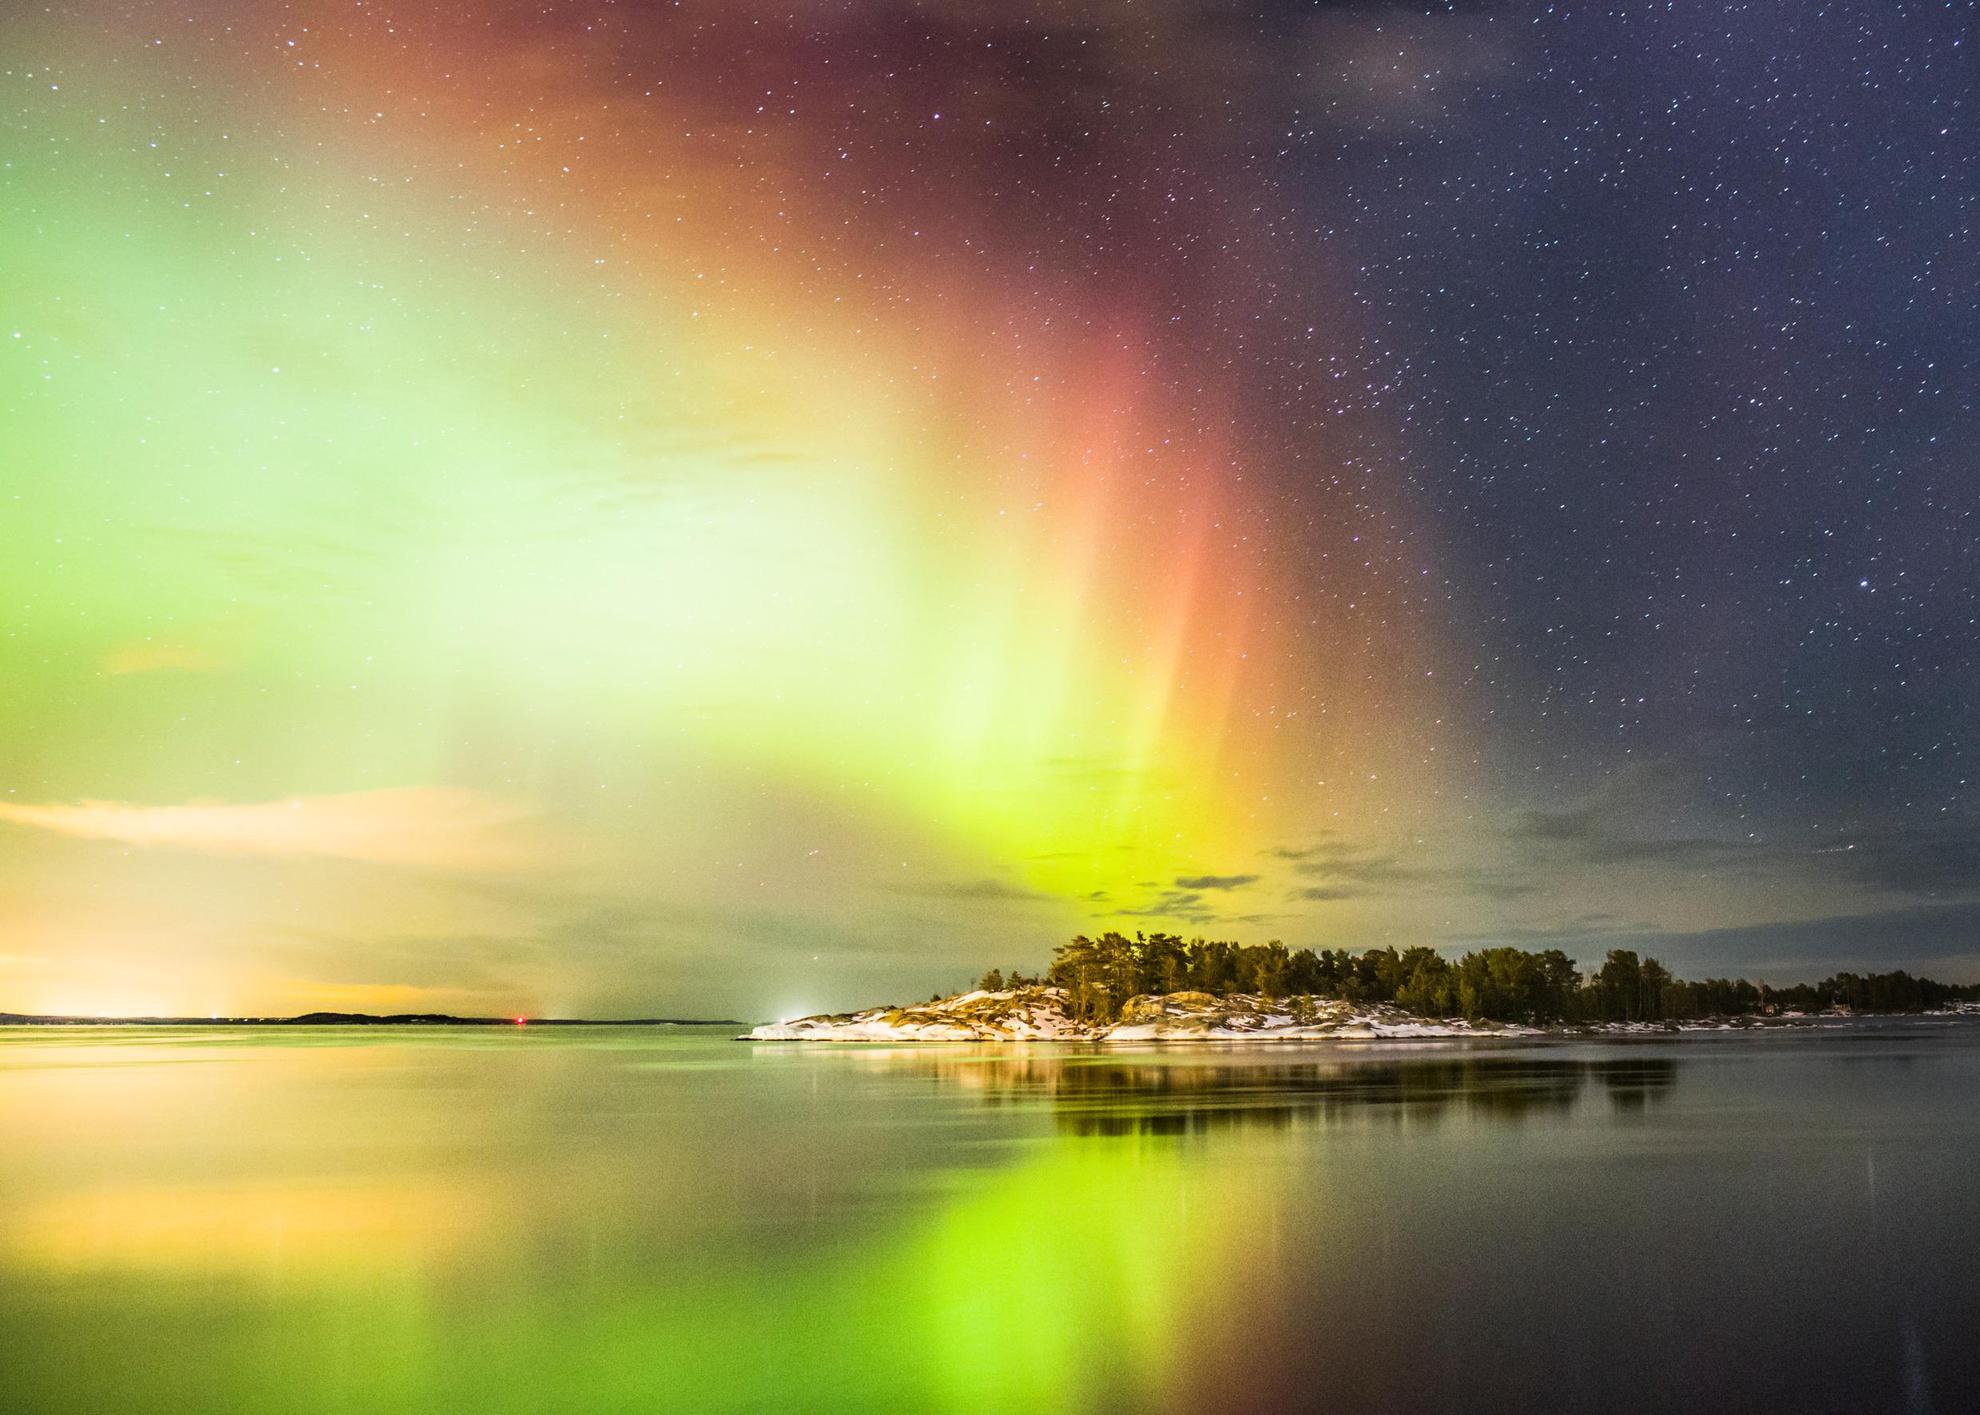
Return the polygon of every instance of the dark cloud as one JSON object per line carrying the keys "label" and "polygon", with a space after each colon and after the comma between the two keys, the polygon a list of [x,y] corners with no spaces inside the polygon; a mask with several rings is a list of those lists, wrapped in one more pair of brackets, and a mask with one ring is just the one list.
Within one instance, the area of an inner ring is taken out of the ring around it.
{"label": "dark cloud", "polygon": [[1238,874],[1224,875],[1206,874],[1194,876],[1180,876],[1174,882],[1177,888],[1189,890],[1215,890],[1226,891],[1236,889],[1256,882],[1262,877],[1256,874]]}
{"label": "dark cloud", "polygon": [[1053,896],[990,878],[966,881],[936,882],[921,884],[888,884],[882,887],[890,893],[963,901],[1006,902],[1030,903],[1051,901]]}
{"label": "dark cloud", "polygon": [[1594,866],[1670,866],[1722,875],[1734,882],[1766,876],[1797,875],[1815,882],[1824,875],[1884,892],[1932,897],[1980,892],[1980,824],[1955,821],[1889,825],[1823,834],[1808,841],[1792,835],[1747,839],[1628,834],[1614,821],[1615,812],[1583,808],[1565,811],[1530,811],[1518,816],[1511,834],[1539,869],[1559,860]]}
{"label": "dark cloud", "polygon": [[1201,891],[1182,889],[1166,889],[1142,907],[1117,909],[1114,914],[1123,917],[1174,918],[1200,925],[1206,925],[1217,921],[1219,917],[1215,910],[1207,906]]}
{"label": "dark cloud", "polygon": [[1297,851],[1280,850],[1280,857],[1295,860],[1294,870],[1299,875],[1370,885],[1386,885],[1431,878],[1433,872],[1423,866],[1406,862],[1398,856],[1340,840],[1325,840]]}
{"label": "dark cloud", "polygon": [[1592,865],[1670,864],[1721,867],[1756,864],[1767,857],[1767,852],[1752,842],[1689,836],[1651,836],[1626,833],[1604,813],[1591,807],[1565,811],[1526,811],[1516,818],[1510,835],[1537,856],[1561,858]]}
{"label": "dark cloud", "polygon": [[1525,873],[1466,865],[1447,866],[1405,859],[1394,853],[1361,846],[1336,838],[1323,838],[1308,846],[1278,846],[1266,852],[1270,857],[1293,862],[1294,874],[1317,882],[1292,889],[1288,899],[1325,902],[1387,894],[1418,893],[1444,895],[1476,893],[1501,902],[1544,894],[1549,886],[1541,879]]}
{"label": "dark cloud", "polygon": [[1948,823],[1909,828],[1892,827],[1849,834],[1837,843],[1810,852],[1817,868],[1837,868],[1859,883],[1881,890],[1922,894],[1927,896],[1980,893],[1980,823]]}
{"label": "dark cloud", "polygon": [[1605,915],[1588,915],[1554,929],[1505,930],[1456,936],[1445,940],[1446,946],[1479,947],[1508,944],[1524,947],[1561,948],[1585,966],[1596,965],[1609,949],[1624,948],[1657,957],[1683,976],[1738,975],[1780,983],[1815,980],[1836,971],[1886,971],[1899,968],[1953,982],[1980,981],[1980,900],[1913,905],[1882,911],[1693,931],[1660,930],[1642,925],[1625,926]]}
{"label": "dark cloud", "polygon": [[1548,893],[1550,886],[1535,878],[1504,872],[1474,870],[1455,872],[1451,877],[1455,885],[1501,902],[1535,897]]}
{"label": "dark cloud", "polygon": [[1524,839],[1577,842],[1589,836],[1596,828],[1594,810],[1586,808],[1577,810],[1552,811],[1528,810],[1516,818],[1513,833]]}
{"label": "dark cloud", "polygon": [[1295,872],[1301,875],[1347,880],[1373,885],[1384,885],[1427,880],[1435,877],[1436,872],[1421,866],[1407,864],[1394,856],[1371,852],[1354,858],[1341,858],[1323,861],[1310,860],[1295,866]]}

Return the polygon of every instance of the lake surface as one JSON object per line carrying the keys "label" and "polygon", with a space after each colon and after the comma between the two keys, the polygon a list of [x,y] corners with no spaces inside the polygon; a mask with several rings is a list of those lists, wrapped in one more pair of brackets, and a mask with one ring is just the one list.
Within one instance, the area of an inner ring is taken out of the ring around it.
{"label": "lake surface", "polygon": [[1980,1022],[1923,1021],[1652,1041],[1318,1045],[1221,1049],[826,1047],[734,1043],[724,1033],[619,1029],[23,1030],[0,1032],[0,1408],[38,1411],[1161,1410],[1973,1410],[1980,1396]]}

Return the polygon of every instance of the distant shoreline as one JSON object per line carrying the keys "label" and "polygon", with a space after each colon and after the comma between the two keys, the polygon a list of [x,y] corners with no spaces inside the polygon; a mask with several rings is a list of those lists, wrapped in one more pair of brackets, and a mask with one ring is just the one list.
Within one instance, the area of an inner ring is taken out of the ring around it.
{"label": "distant shoreline", "polygon": [[655,1027],[659,1026],[740,1027],[749,1024],[732,1019],[648,1018],[612,1019],[512,1017],[472,1017],[443,1014],[376,1014],[333,1012],[315,1012],[284,1017],[103,1017],[0,1013],[0,1027],[195,1027],[348,1026],[436,1026],[525,1028],[530,1027]]}

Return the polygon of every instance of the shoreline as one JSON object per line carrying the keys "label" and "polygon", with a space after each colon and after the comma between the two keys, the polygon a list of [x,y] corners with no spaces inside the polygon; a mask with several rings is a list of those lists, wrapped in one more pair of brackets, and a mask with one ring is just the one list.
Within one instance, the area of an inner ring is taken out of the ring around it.
{"label": "shoreline", "polygon": [[999,992],[975,991],[910,1007],[877,1007],[844,1014],[823,1014],[763,1024],[737,1036],[735,1041],[846,1044],[1061,1042],[1085,1044],[1274,1044],[1347,1041],[1515,1040],[1669,1036],[1806,1029],[1880,1018],[1957,1018],[1977,1015],[1969,1008],[1915,1013],[1801,1013],[1721,1016],[1672,1020],[1534,1024],[1419,1017],[1388,1004],[1353,1004],[1337,999],[1184,993],[1134,997],[1122,1006],[1120,1018],[1100,1023],[1069,1017],[1064,992],[1052,987]]}

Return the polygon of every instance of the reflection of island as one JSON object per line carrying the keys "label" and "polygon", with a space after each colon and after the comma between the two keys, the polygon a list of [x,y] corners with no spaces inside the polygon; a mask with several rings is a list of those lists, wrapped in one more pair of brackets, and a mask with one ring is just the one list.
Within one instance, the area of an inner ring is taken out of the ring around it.
{"label": "reflection of island", "polygon": [[1677,1061],[1663,1057],[1583,1060],[1525,1056],[1272,1063],[1214,1057],[1130,1059],[1099,1056],[977,1057],[880,1053],[873,1061],[978,1093],[987,1104],[1049,1104],[1059,1128],[1076,1135],[1185,1134],[1251,1127],[1284,1129],[1304,1121],[1327,1122],[1355,1115],[1417,1120],[1460,1114],[1505,1120],[1569,1110],[1595,1082],[1618,1109],[1635,1110],[1665,1098],[1677,1077]]}

